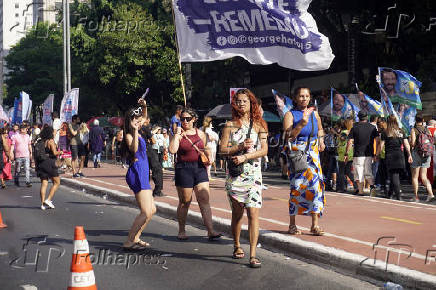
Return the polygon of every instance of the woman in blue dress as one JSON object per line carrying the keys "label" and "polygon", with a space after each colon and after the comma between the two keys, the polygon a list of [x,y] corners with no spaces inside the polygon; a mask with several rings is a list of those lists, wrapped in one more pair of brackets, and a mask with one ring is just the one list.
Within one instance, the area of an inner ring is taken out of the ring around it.
{"label": "woman in blue dress", "polygon": [[127,241],[124,242],[123,247],[126,250],[131,250],[140,251],[151,245],[141,240],[140,237],[142,232],[151,219],[156,210],[149,180],[149,165],[146,152],[146,142],[140,135],[138,131],[142,126],[147,117],[147,109],[145,99],[138,99],[139,107],[130,109],[126,114],[124,121],[124,137],[121,146],[122,155],[128,160],[129,168],[126,175],[126,181],[131,190],[133,191],[140,210],[140,214],[135,219],[128,235]]}
{"label": "woman in blue dress", "polygon": [[290,168],[290,190],[289,207],[290,221],[288,233],[292,235],[297,235],[302,233],[297,227],[295,219],[297,215],[310,215],[312,218],[311,234],[319,236],[324,234],[318,223],[319,217],[321,216],[325,206],[324,181],[319,154],[326,148],[323,140],[324,134],[320,117],[313,107],[309,107],[311,96],[309,88],[302,87],[296,89],[293,101],[295,107],[284,115],[283,128],[285,132],[285,138],[287,138],[290,151],[302,151],[305,153],[308,167],[304,172],[292,172]]}

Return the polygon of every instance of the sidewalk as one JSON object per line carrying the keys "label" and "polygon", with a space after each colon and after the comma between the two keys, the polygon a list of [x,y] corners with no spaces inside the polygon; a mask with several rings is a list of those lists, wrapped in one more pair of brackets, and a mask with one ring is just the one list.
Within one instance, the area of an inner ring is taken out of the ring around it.
{"label": "sidewalk", "polygon": [[[297,216],[297,224],[304,234],[300,236],[291,236],[286,233],[288,225],[288,186],[278,181],[263,192],[264,205],[260,212],[260,221],[261,233],[258,241],[264,246],[295,254],[332,267],[344,269],[354,274],[365,275],[383,281],[393,281],[404,286],[423,289],[436,287],[436,204],[415,203],[349,195],[330,192],[326,193],[327,205],[320,223],[326,232],[326,236],[316,237],[309,234],[311,217]],[[84,168],[85,178],[72,179],[70,174],[63,174],[61,183],[95,194],[106,195],[112,198],[134,203],[133,195],[124,180],[127,169],[104,163],[102,169]],[[216,229],[230,234],[230,225],[231,213],[225,191],[223,178],[216,178],[210,182],[211,191],[210,198]],[[175,219],[178,200],[173,178],[173,171],[164,171],[164,192],[166,196],[155,198],[159,214]],[[188,222],[202,225],[201,217],[198,205],[193,201]],[[271,178],[266,178],[266,183]]]}

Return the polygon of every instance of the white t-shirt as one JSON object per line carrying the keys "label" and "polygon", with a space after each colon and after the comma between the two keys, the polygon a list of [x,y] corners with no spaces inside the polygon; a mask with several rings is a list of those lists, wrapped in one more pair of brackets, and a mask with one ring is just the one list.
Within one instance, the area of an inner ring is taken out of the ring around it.
{"label": "white t-shirt", "polygon": [[58,118],[57,118],[53,120],[53,129],[55,132],[54,140],[56,144],[57,145],[59,141],[59,132],[61,128],[62,124],[61,120]]}

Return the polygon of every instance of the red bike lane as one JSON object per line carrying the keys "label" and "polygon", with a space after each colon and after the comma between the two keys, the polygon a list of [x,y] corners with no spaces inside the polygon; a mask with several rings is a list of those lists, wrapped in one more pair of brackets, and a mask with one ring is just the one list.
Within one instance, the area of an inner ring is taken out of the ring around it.
{"label": "red bike lane", "polygon": [[[327,234],[321,237],[309,235],[309,231],[311,220],[310,216],[297,216],[297,224],[304,234],[295,237],[302,240],[316,243],[329,247],[360,255],[369,259],[363,263],[370,267],[375,258],[386,262],[390,265],[396,265],[436,276],[436,206],[432,204],[416,203],[378,198],[362,197],[331,192],[326,192],[327,205],[320,223]],[[288,198],[289,190],[284,186],[269,186],[267,190],[263,191],[263,206],[260,212],[260,228],[266,230],[285,234],[288,226]],[[103,164],[103,168],[85,168],[83,172],[87,177],[78,179],[84,183],[122,192],[133,196],[125,181],[126,169],[110,164]],[[213,215],[220,218],[231,219],[231,213],[224,186],[224,178],[215,178],[210,183],[210,199]],[[158,201],[167,203],[176,207],[178,203],[177,193],[174,184],[172,171],[164,171],[164,196],[155,198]],[[199,213],[199,207],[194,201],[191,205],[191,209]],[[62,178],[71,178],[71,174],[64,174]],[[245,216],[244,225],[247,221]]]}

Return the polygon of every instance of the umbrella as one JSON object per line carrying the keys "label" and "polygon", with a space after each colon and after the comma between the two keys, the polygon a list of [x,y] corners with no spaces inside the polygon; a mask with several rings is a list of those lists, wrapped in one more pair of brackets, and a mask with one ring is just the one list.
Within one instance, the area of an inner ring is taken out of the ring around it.
{"label": "umbrella", "polygon": [[108,117],[92,117],[87,123],[88,127],[92,126],[95,119],[99,121],[99,126],[102,127],[116,127],[110,122]]}
{"label": "umbrella", "polygon": [[264,111],[263,115],[263,119],[267,122],[269,122],[280,123],[281,121],[281,120],[278,116],[273,113],[269,111]]}
{"label": "umbrella", "polygon": [[219,105],[206,114],[206,116],[212,117],[218,119],[231,119],[232,117],[232,115],[231,104],[226,104],[222,105]]}
{"label": "umbrella", "polygon": [[124,120],[124,118],[122,117],[111,117],[110,119],[109,117],[109,122],[113,125],[117,127],[119,127],[123,126]]}

